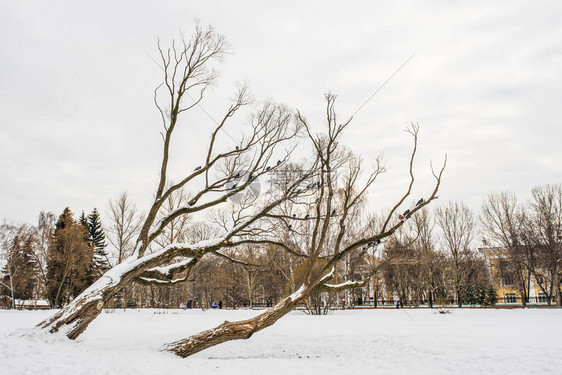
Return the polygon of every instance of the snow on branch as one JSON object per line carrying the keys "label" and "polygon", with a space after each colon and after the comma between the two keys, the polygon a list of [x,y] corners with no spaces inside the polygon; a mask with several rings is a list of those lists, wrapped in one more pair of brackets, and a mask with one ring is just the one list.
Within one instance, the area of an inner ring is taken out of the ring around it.
{"label": "snow on branch", "polygon": [[177,274],[190,269],[197,262],[197,258],[187,258],[170,264],[166,266],[159,266],[148,269],[139,276],[135,280],[141,283],[172,284],[186,280],[189,273],[189,270],[185,277],[173,279]]}
{"label": "snow on branch", "polygon": [[335,274],[335,267],[332,267],[330,271],[331,272],[329,272],[319,280],[319,283],[323,283],[327,281],[332,278]]}
{"label": "snow on branch", "polygon": [[147,284],[166,285],[170,285],[186,281],[188,277],[188,276],[171,280],[163,280],[154,278],[140,277],[139,277],[134,280],[143,284]]}
{"label": "snow on branch", "polygon": [[186,269],[193,261],[193,258],[186,258],[182,260],[171,264],[166,266],[159,266],[148,269],[147,272],[155,272],[165,276],[168,276]]}
{"label": "snow on branch", "polygon": [[320,289],[320,290],[330,292],[337,292],[348,289],[362,287],[366,285],[366,281],[365,280],[361,281],[350,281],[350,280],[343,283],[337,284],[324,284]]}
{"label": "snow on branch", "polygon": [[306,285],[304,284],[302,284],[300,288],[295,292],[285,299],[286,300],[296,301],[300,299],[304,294],[305,288],[306,290]]}

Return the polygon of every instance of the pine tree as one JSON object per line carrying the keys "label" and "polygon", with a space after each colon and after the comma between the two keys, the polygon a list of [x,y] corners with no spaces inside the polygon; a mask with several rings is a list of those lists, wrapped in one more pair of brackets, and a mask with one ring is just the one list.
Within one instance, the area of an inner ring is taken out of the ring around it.
{"label": "pine tree", "polygon": [[88,215],[86,227],[88,231],[88,238],[90,243],[94,248],[94,273],[99,277],[109,269],[108,255],[105,249],[107,245],[105,241],[105,234],[102,225],[99,213],[95,207],[90,215]]}
{"label": "pine tree", "polygon": [[[78,220],[79,223],[83,226],[84,230],[84,239],[88,244],[91,248],[93,245],[90,233],[88,218],[85,214],[83,210]],[[95,280],[94,279],[93,276],[91,282]]]}
{"label": "pine tree", "polygon": [[476,300],[478,305],[482,306],[486,306],[487,305],[486,298],[486,290],[484,286],[480,285],[479,284],[477,291],[477,295]]}
{"label": "pine tree", "polygon": [[495,305],[496,304],[498,300],[497,298],[497,294],[493,286],[490,286],[486,294],[486,305],[491,307]]}
{"label": "pine tree", "polygon": [[127,303],[127,308],[136,308],[137,306],[137,301],[135,297],[131,296],[129,296]]}
{"label": "pine tree", "polygon": [[88,219],[85,215],[84,211],[83,210],[79,219],[79,222],[86,228],[88,228]]}
{"label": "pine tree", "polygon": [[49,245],[47,257],[47,294],[52,307],[59,307],[72,298],[76,296],[84,290],[91,282],[89,275],[92,267],[93,251],[93,247],[88,244],[87,237],[87,232],[83,225],[75,221],[72,213],[67,206],[59,217],[55,225],[55,230]]}
{"label": "pine tree", "polygon": [[55,225],[55,232],[58,230],[67,228],[73,225],[74,223],[73,214],[69,207],[66,207],[63,211],[63,212],[59,217]]}
{"label": "pine tree", "polygon": [[476,304],[476,296],[475,292],[471,283],[469,283],[466,288],[465,295],[465,303],[468,305],[472,305]]}

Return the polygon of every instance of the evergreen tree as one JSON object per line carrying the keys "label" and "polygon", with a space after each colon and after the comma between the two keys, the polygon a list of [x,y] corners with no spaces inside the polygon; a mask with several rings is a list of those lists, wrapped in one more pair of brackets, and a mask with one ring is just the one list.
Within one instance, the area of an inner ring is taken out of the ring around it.
{"label": "evergreen tree", "polygon": [[482,306],[486,306],[487,305],[486,298],[486,290],[484,286],[480,285],[479,284],[477,291],[476,300],[478,305]]}
{"label": "evergreen tree", "polygon": [[[93,245],[91,238],[90,233],[88,218],[85,214],[83,210],[79,218],[78,222],[83,226],[84,230],[84,239],[88,244],[88,245],[92,247]],[[93,283],[93,279],[92,277],[92,281]]]}
{"label": "evergreen tree", "polygon": [[89,275],[91,271],[93,259],[93,248],[86,239],[87,232],[83,225],[75,221],[72,213],[67,206],[59,217],[55,225],[55,230],[48,247],[47,258],[47,294],[52,307],[59,307],[83,291],[91,282]]}
{"label": "evergreen tree", "polygon": [[90,215],[88,215],[86,227],[88,231],[88,238],[91,245],[94,249],[94,273],[98,278],[110,268],[108,260],[108,254],[105,249],[107,245],[105,239],[105,234],[102,225],[99,213],[95,207]]}
{"label": "evergreen tree", "polygon": [[497,302],[498,301],[497,294],[493,286],[490,286],[486,294],[486,306],[490,306],[490,307],[494,306]]}
{"label": "evergreen tree", "polygon": [[79,222],[86,228],[88,228],[88,219],[85,214],[83,210],[82,209],[81,217],[80,215]]}
{"label": "evergreen tree", "polygon": [[59,217],[55,225],[55,232],[61,229],[63,229],[68,228],[74,224],[73,214],[69,207],[66,207],[63,211],[63,212]]}
{"label": "evergreen tree", "polygon": [[136,308],[137,306],[137,301],[135,297],[131,296],[129,296],[127,303],[127,308]]}
{"label": "evergreen tree", "polygon": [[465,293],[465,303],[468,305],[475,305],[476,303],[476,295],[472,284],[470,283],[469,283],[466,288]]}

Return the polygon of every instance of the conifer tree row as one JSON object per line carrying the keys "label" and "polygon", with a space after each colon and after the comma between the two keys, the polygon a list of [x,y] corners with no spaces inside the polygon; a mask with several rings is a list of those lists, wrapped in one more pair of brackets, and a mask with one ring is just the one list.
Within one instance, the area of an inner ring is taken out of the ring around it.
{"label": "conifer tree row", "polygon": [[105,239],[105,235],[98,210],[95,207],[91,214],[87,216],[86,227],[88,234],[88,239],[90,244],[94,249],[94,259],[93,272],[96,278],[100,276],[111,267],[108,260],[108,254],[106,250],[107,244]]}
{"label": "conifer tree row", "polygon": [[47,255],[47,297],[52,307],[60,307],[81,293],[92,281],[91,272],[93,265],[93,246],[89,245],[87,228],[81,223],[82,219],[81,217],[78,222],[74,220],[72,211],[67,207],[59,217],[55,225],[55,229],[49,244]]}

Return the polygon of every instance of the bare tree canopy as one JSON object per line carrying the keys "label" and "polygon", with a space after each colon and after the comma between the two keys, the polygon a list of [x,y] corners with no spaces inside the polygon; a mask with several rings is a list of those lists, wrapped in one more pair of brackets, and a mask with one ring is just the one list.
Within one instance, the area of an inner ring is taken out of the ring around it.
{"label": "bare tree canopy", "polygon": [[[403,212],[399,213],[410,196],[415,179],[413,167],[418,145],[419,126],[413,125],[405,130],[414,140],[408,170],[410,178],[404,193],[379,224],[365,223],[358,227],[353,222],[379,175],[385,171],[380,158],[374,161],[373,169],[365,168],[361,159],[341,144],[341,136],[352,120],[340,123],[334,106],[336,98],[333,94],[326,94],[326,127],[324,132],[315,134],[302,113],[293,113],[287,107],[267,101],[249,118],[248,133],[229,147],[219,147],[218,137],[239,110],[251,102],[246,86],[239,87],[233,101],[210,134],[206,151],[194,169],[173,180],[169,176],[170,157],[176,129],[181,125],[180,116],[199,104],[216,76],[210,65],[212,61],[220,60],[228,49],[223,37],[212,29],[197,25],[193,38],[174,41],[168,49],[158,45],[165,80],[154,90],[154,102],[161,116],[163,148],[158,180],[153,203],[147,211],[136,237],[134,249],[129,257],[125,258],[130,237],[117,239],[121,260],[75,299],[53,316],[38,325],[49,332],[63,331],[71,339],[78,337],[99,314],[107,302],[131,282],[160,285],[176,284],[187,280],[193,267],[205,256],[213,254],[234,263],[251,267],[252,258],[245,261],[236,257],[236,248],[256,244],[271,247],[300,259],[300,276],[297,284],[294,275],[288,275],[296,289],[274,306],[256,317],[244,322],[225,323],[216,328],[168,345],[164,348],[184,357],[225,341],[247,337],[270,325],[318,292],[332,292],[363,286],[369,278],[333,284],[338,266],[343,259],[363,248],[376,246],[393,234],[415,214],[436,199],[446,161],[438,171],[433,171],[435,181],[433,191]],[[206,215],[216,227],[209,238],[193,242],[186,227],[192,215]],[[298,164],[290,163],[294,139],[303,134],[311,146],[311,155],[306,162]],[[118,236],[128,220],[132,223],[133,207],[127,208],[125,195],[114,205]],[[259,177],[267,177],[273,180],[272,186],[257,197],[251,194],[243,195]],[[253,288],[248,267],[248,292]],[[132,219],[120,219],[128,213]],[[373,267],[372,274],[379,269],[378,265]]]}
{"label": "bare tree canopy", "polygon": [[[397,211],[410,195],[415,180],[413,166],[418,143],[418,127],[413,125],[406,130],[414,140],[409,169],[410,181],[405,193],[390,211],[381,226],[366,225],[358,235],[350,235],[354,213],[359,207],[369,189],[384,170],[379,160],[376,160],[374,169],[368,173],[365,180],[361,182],[362,162],[339,143],[342,133],[351,122],[339,123],[334,106],[335,96],[327,93],[326,133],[314,134],[305,118],[299,112],[298,119],[305,129],[312,147],[315,160],[315,168],[310,168],[305,175],[306,179],[290,198],[288,206],[279,205],[266,214],[271,221],[271,231],[263,232],[249,239],[242,239],[232,244],[263,243],[278,245],[279,249],[303,258],[299,271],[297,290],[267,310],[253,318],[237,322],[226,322],[217,327],[166,345],[164,349],[185,357],[226,341],[249,338],[255,333],[271,325],[318,292],[334,292],[364,286],[368,279],[348,281],[336,284],[332,283],[339,264],[348,255],[355,251],[380,244],[382,240],[394,234],[409,218],[436,198],[445,164],[435,176],[435,186],[433,191],[403,214],[397,215]],[[375,273],[382,265],[377,265],[370,274]],[[336,171],[342,171],[340,177]],[[271,237],[274,233],[278,239]]]}
{"label": "bare tree canopy", "polygon": [[[171,181],[168,175],[173,136],[182,114],[196,106],[203,99],[205,91],[214,83],[215,73],[209,66],[212,61],[221,59],[227,51],[227,45],[224,38],[210,27],[206,28],[197,25],[193,36],[189,41],[182,37],[178,44],[175,40],[167,50],[158,44],[165,80],[154,90],[154,101],[162,119],[163,150],[158,182],[153,203],[147,212],[136,239],[134,250],[130,256],[109,270],[98,280],[57,314],[41,323],[41,327],[51,332],[63,330],[69,338],[76,338],[100,312],[105,304],[121,289],[133,280],[144,283],[169,284],[186,280],[190,269],[203,255],[230,246],[233,238],[249,231],[256,222],[283,201],[288,200],[302,180],[302,175],[275,194],[271,194],[257,204],[242,204],[225,224],[224,231],[214,238],[196,243],[175,242],[153,251],[151,246],[161,240],[169,228],[181,218],[227,204],[228,199],[245,190],[258,178],[282,167],[288,160],[291,150],[289,145],[277,163],[272,162],[279,145],[287,143],[297,136],[301,128],[291,112],[284,106],[267,102],[250,119],[249,132],[236,144],[225,150],[217,149],[216,142],[221,130],[240,109],[249,104],[250,98],[247,87],[238,87],[234,100],[210,135],[206,153],[200,161],[199,166],[176,181]],[[186,187],[194,192],[188,201],[183,200],[180,207],[166,213],[166,204],[174,195]]]}
{"label": "bare tree canopy", "polygon": [[108,235],[107,239],[116,252],[113,257],[115,264],[120,264],[125,259],[131,255],[134,249],[134,241],[140,230],[142,223],[142,216],[138,212],[135,204],[131,201],[126,191],[117,198],[109,201],[109,223],[106,228]]}
{"label": "bare tree canopy", "polygon": [[470,246],[476,234],[476,228],[474,219],[472,214],[468,207],[461,203],[454,202],[445,207],[440,207],[437,211],[437,222],[442,231],[444,240],[446,247],[450,252],[453,259],[454,268],[455,291],[457,296],[458,306],[462,308],[462,297],[464,293],[463,287],[466,283],[466,279],[469,271],[465,260],[470,257]]}

